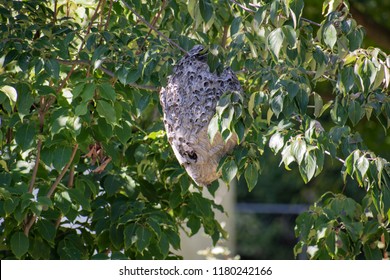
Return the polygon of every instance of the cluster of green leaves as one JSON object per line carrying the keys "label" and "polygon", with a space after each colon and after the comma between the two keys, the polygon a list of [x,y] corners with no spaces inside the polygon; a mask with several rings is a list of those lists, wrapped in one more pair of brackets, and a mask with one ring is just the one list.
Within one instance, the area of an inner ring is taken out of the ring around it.
{"label": "cluster of green leaves", "polygon": [[[390,79],[390,57],[378,48],[361,49],[364,33],[362,29],[349,14],[349,4],[345,1],[324,1],[322,11],[325,17],[318,28],[309,21],[301,17],[303,9],[303,1],[270,1],[258,6],[241,1],[236,7],[230,26],[230,48],[225,57],[232,68],[240,72],[240,77],[245,87],[247,106],[242,108],[254,120],[245,124],[245,142],[230,156],[222,160],[221,164],[223,180],[228,181],[235,175],[244,175],[250,190],[256,184],[261,167],[263,150],[267,146],[276,154],[281,153],[281,163],[289,171],[293,163],[297,165],[303,181],[307,183],[319,174],[323,169],[325,157],[328,155],[342,163],[341,170],[346,182],[348,174],[364,188],[376,207],[371,213],[376,213],[377,226],[385,231],[389,230],[389,203],[385,195],[389,187],[389,165],[388,161],[373,154],[366,146],[356,127],[365,120],[375,120],[382,125],[386,134],[390,123],[388,86]],[[213,131],[218,118],[220,132],[224,133],[226,127],[235,126],[235,119],[223,126],[218,109],[223,106],[225,99],[221,99],[217,112],[209,128]],[[315,91],[318,83],[328,83],[333,90],[332,95],[322,96]],[[301,230],[296,232],[301,239],[300,246],[316,243],[320,247],[320,240],[300,236]],[[362,251],[348,251],[347,255],[331,253],[330,258],[354,258]],[[385,257],[389,242],[386,235],[381,248]],[[378,235],[370,235],[366,242],[373,244],[378,241]],[[315,223],[311,224],[313,230],[319,230],[320,225]],[[365,249],[366,258],[374,256]],[[329,220],[338,219],[329,214]],[[333,126],[328,124],[328,118],[333,122]]]}
{"label": "cluster of green leaves", "polygon": [[390,238],[386,223],[378,223],[376,218],[384,212],[389,210],[389,206],[390,193],[388,189],[384,189],[383,193],[387,206],[379,212],[373,197],[369,195],[365,196],[361,204],[341,194],[326,193],[321,198],[309,211],[300,215],[297,220],[296,233],[302,238],[294,248],[294,254],[301,253],[304,245],[307,246],[306,251],[311,259],[354,259],[363,257],[367,259],[383,259],[383,249],[385,251]]}
{"label": "cluster of green leaves", "polygon": [[[172,251],[180,249],[179,227],[185,226],[190,236],[197,233],[202,227],[215,243],[226,234],[214,217],[213,209],[224,210],[211,200],[201,196],[199,190],[190,188],[191,183],[171,153],[158,114],[158,95],[155,91],[164,81],[173,62],[168,45],[157,37],[149,34],[149,29],[138,26],[136,17],[117,1],[8,1],[0,5],[1,30],[0,55],[2,62],[0,85],[1,130],[0,135],[0,212],[1,258],[38,259],[73,259],[132,258],[161,259],[177,257]],[[132,5],[150,22],[160,8],[160,1],[144,3],[135,0]],[[171,21],[181,21],[171,15],[181,9],[173,2],[165,14],[162,25],[174,33]]]}
{"label": "cluster of green leaves", "polygon": [[[355,127],[365,119],[377,120],[387,132],[390,122],[390,106],[388,93],[390,60],[388,55],[376,48],[362,49],[363,32],[349,14],[347,1],[324,1],[323,9],[324,19],[318,27],[302,17],[304,0],[276,0],[259,2],[216,0],[188,1],[95,0],[91,1],[10,1],[0,4],[0,56],[2,64],[0,75],[1,130],[0,135],[0,216],[4,217],[0,226],[2,258],[62,258],[66,259],[99,258],[172,258],[172,249],[180,249],[179,228],[185,225],[189,235],[195,234],[202,226],[215,243],[226,234],[214,217],[213,209],[224,210],[211,200],[202,197],[174,158],[166,139],[159,111],[158,88],[164,85],[173,65],[181,56],[179,49],[189,50],[196,42],[209,47],[208,62],[211,70],[219,72],[227,65],[237,72],[244,90],[242,95],[235,92],[227,93],[221,98],[208,130],[211,140],[219,130],[225,141],[236,134],[240,145],[220,162],[222,179],[227,182],[243,175],[250,190],[256,185],[264,162],[263,151],[268,147],[276,154],[281,153],[281,163],[288,169],[297,165],[304,182],[308,182],[322,171],[326,154],[343,163],[341,168],[345,179],[354,178],[368,192],[364,201],[354,203],[338,195],[323,200],[314,207],[315,211],[302,214],[297,221],[297,235],[301,238],[295,252],[307,245],[311,258],[355,258],[363,250],[366,259],[384,253],[388,248],[389,212],[389,163],[369,151]],[[331,96],[323,96],[315,91],[318,83],[328,83],[333,89]],[[379,230],[366,235],[368,224]],[[323,125],[327,119],[332,119],[332,125]],[[322,250],[324,240],[329,249]],[[349,214],[334,210],[345,209]],[[208,190],[215,191],[216,184]]]}

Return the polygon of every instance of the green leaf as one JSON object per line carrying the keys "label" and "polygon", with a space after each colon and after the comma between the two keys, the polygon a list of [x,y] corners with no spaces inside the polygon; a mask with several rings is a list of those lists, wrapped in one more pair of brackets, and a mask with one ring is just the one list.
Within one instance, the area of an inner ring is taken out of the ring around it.
{"label": "green leaf", "polygon": [[77,105],[75,109],[75,114],[76,116],[80,116],[85,115],[88,111],[88,104],[86,103],[81,103]]}
{"label": "green leaf", "polygon": [[31,92],[21,91],[19,94],[18,101],[17,105],[18,111],[19,116],[22,122],[24,117],[30,114],[30,109],[34,102],[34,98]]}
{"label": "green leaf", "polygon": [[39,219],[36,225],[38,231],[43,239],[47,241],[52,244],[54,244],[54,240],[56,233],[56,229],[55,225],[47,220],[41,219]]}
{"label": "green leaf", "polygon": [[304,0],[293,0],[295,1],[290,1],[290,4],[291,16],[294,22],[294,28],[298,28],[297,27],[299,24],[301,16],[303,11],[304,5]]}
{"label": "green leaf", "polygon": [[282,30],[287,43],[290,48],[295,48],[297,44],[297,36],[296,32],[293,27],[289,25],[286,25],[282,27]]}
{"label": "green leaf", "polygon": [[363,62],[359,61],[355,64],[355,74],[358,76],[362,90],[366,93],[368,92],[372,85],[375,81],[376,77],[378,71],[374,64],[369,59],[365,59]]}
{"label": "green leaf", "polygon": [[246,182],[247,182],[248,190],[251,191],[256,186],[258,179],[258,173],[259,173],[254,163],[249,163],[246,169],[244,174]]}
{"label": "green leaf", "polygon": [[300,166],[299,165],[299,169],[302,179],[303,177],[304,182],[307,183],[312,179],[315,174],[316,168],[316,164],[317,164],[315,155],[308,151],[309,152],[306,152],[304,160]]}
{"label": "green leaf", "polygon": [[279,115],[283,110],[283,100],[284,98],[282,94],[278,94],[272,98],[271,103],[271,108],[273,112],[276,116],[277,117],[279,117]]}
{"label": "green leaf", "polygon": [[357,179],[360,185],[363,185],[363,181],[367,172],[369,168],[369,162],[367,158],[363,155],[356,161],[355,166],[357,173]]}
{"label": "green leaf", "polygon": [[59,242],[57,248],[57,252],[61,260],[62,259],[71,260],[84,259],[86,254],[86,249],[84,243],[81,238],[81,237],[75,234],[68,234]]}
{"label": "green leaf", "polygon": [[168,255],[169,251],[169,241],[167,236],[163,233],[161,233],[160,239],[158,245],[162,254],[164,257],[164,258]]}
{"label": "green leaf", "polygon": [[131,223],[131,224],[126,225],[124,229],[124,246],[125,250],[132,248],[132,246],[135,242],[136,240],[135,236],[136,228],[137,228],[135,223]]}
{"label": "green leaf", "polygon": [[73,200],[77,203],[81,205],[83,209],[89,211],[91,210],[90,201],[86,196],[86,195],[83,189],[79,188],[69,189],[69,194],[72,199]]}
{"label": "green leaf", "polygon": [[23,232],[17,232],[12,235],[10,242],[11,249],[12,251],[19,260],[28,250],[29,248],[29,239],[25,236]]}
{"label": "green leaf", "polygon": [[240,31],[241,21],[242,23],[242,18],[240,17],[235,17],[231,24],[230,29],[230,34],[232,37],[237,33]]}
{"label": "green leaf", "polygon": [[89,83],[84,86],[86,87],[83,87],[83,90],[81,94],[82,99],[82,103],[87,103],[93,99],[95,93],[96,87],[96,85],[92,83]]}
{"label": "green leaf", "polygon": [[348,110],[348,114],[349,118],[353,124],[354,126],[364,117],[365,111],[361,106],[360,103],[354,100],[352,100],[349,105]]}
{"label": "green leaf", "polygon": [[383,258],[383,256],[381,251],[378,247],[369,245],[371,244],[365,243],[363,247],[363,251],[366,259],[369,260],[382,260]]}
{"label": "green leaf", "polygon": [[225,163],[222,167],[222,176],[223,180],[227,183],[229,183],[233,180],[237,173],[238,169],[238,168],[234,160],[230,160],[226,162]]}
{"label": "green leaf", "polygon": [[175,188],[173,192],[170,193],[169,198],[169,204],[172,209],[174,209],[176,208],[182,203],[183,199],[181,196],[181,188],[177,187],[178,188]]}
{"label": "green leaf", "polygon": [[274,151],[275,155],[276,154],[283,148],[284,144],[284,140],[283,136],[279,133],[274,133],[270,139],[269,144],[270,149]]}
{"label": "green leaf", "polygon": [[199,4],[200,12],[202,17],[206,23],[212,18],[214,10],[213,5],[211,0],[199,0]]}
{"label": "green leaf", "polygon": [[114,127],[114,134],[118,137],[119,141],[123,144],[126,144],[129,140],[132,134],[132,130],[130,122],[126,121],[122,121],[120,125]]}
{"label": "green leaf", "polygon": [[219,116],[215,115],[214,116],[211,120],[208,126],[208,136],[211,142],[212,143],[216,134],[217,134],[219,127],[218,121],[218,117]]}
{"label": "green leaf", "polygon": [[58,80],[59,78],[60,69],[60,65],[58,61],[55,59],[45,60],[45,69],[53,78]]}
{"label": "green leaf", "polygon": [[322,107],[323,109],[323,102],[322,98],[319,94],[314,92],[313,94],[314,98],[314,116],[317,118],[319,118],[323,112]]}
{"label": "green leaf", "polygon": [[201,226],[201,222],[199,218],[195,216],[190,216],[190,217],[187,222],[187,227],[191,229],[191,233],[190,236],[192,236],[196,234],[199,230]]}
{"label": "green leaf", "polygon": [[164,231],[168,239],[170,244],[171,244],[174,249],[179,250],[180,250],[180,239],[179,234],[171,229],[168,229]]}
{"label": "green leaf", "polygon": [[333,49],[334,46],[337,40],[337,31],[333,24],[329,24],[325,26],[323,30],[323,36],[325,44],[332,49]]}
{"label": "green leaf", "polygon": [[7,96],[10,102],[10,106],[11,105],[13,109],[17,101],[18,97],[18,96],[17,92],[15,88],[7,85],[5,85],[1,87],[0,90],[2,92]]}
{"label": "green leaf", "polygon": [[126,82],[126,83],[130,84],[135,82],[139,79],[141,75],[141,71],[140,71],[137,69],[133,69],[131,70],[127,73]]}
{"label": "green leaf", "polygon": [[271,52],[276,60],[279,58],[279,54],[282,47],[282,45],[284,41],[284,34],[281,28],[277,28],[270,33],[267,39],[268,44],[268,48]]}
{"label": "green leaf", "polygon": [[116,113],[114,108],[111,103],[108,102],[103,100],[98,100],[96,109],[100,116],[101,117],[105,118],[108,123],[111,124],[115,124],[116,122]]}
{"label": "green leaf", "polygon": [[108,84],[109,83],[105,83],[103,84],[98,86],[99,92],[102,98],[107,99],[105,100],[113,101],[113,103],[116,99],[116,93],[112,85]]}
{"label": "green leaf", "polygon": [[61,171],[69,161],[71,157],[72,151],[73,150],[69,147],[60,146],[56,148],[55,147],[53,154],[52,153],[53,159],[53,166],[57,169],[55,170]]}
{"label": "green leaf", "polygon": [[15,134],[15,139],[16,143],[20,146],[23,151],[27,150],[27,149],[31,148],[34,143],[36,133],[35,128],[33,123],[27,123],[22,125],[17,129],[17,130]]}
{"label": "green leaf", "polygon": [[38,204],[42,206],[43,207],[47,208],[52,206],[52,200],[49,198],[45,196],[38,196],[37,200]]}
{"label": "green leaf", "polygon": [[303,160],[307,149],[306,146],[306,142],[305,140],[301,138],[298,138],[294,140],[291,146],[291,152],[299,166]]}
{"label": "green leaf", "polygon": [[17,50],[13,49],[14,50],[10,50],[6,55],[4,59],[2,67],[4,67],[9,63],[15,59],[19,54],[19,52]]}
{"label": "green leaf", "polygon": [[149,229],[144,226],[141,226],[137,228],[136,232],[137,240],[136,242],[137,250],[141,252],[148,246],[151,240],[152,234],[152,233]]}
{"label": "green leaf", "polygon": [[16,197],[10,197],[4,201],[3,207],[5,212],[7,216],[11,214],[15,211],[16,208],[19,204],[20,199]]}

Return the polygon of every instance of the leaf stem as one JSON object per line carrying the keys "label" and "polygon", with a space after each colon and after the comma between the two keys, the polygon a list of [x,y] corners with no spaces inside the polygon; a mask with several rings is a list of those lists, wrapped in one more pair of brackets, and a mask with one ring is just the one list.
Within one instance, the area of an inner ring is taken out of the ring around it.
{"label": "leaf stem", "polygon": [[[344,164],[345,164],[345,160],[344,160],[337,156],[334,157],[340,162]],[[326,150],[325,149],[324,153],[330,156],[332,156],[330,152]]]}

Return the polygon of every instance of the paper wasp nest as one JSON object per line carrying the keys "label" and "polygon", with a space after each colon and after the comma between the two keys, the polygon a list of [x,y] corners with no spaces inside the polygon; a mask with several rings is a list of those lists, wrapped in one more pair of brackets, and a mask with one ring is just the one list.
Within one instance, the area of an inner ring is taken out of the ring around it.
{"label": "paper wasp nest", "polygon": [[232,135],[226,143],[220,134],[221,133],[217,133],[211,144],[207,132],[210,121],[216,112],[217,101],[226,92],[233,91],[242,92],[242,89],[237,78],[231,69],[227,68],[220,74],[210,72],[207,62],[207,54],[204,53],[204,47],[198,44],[184,57],[180,60],[174,68],[172,75],[168,77],[167,86],[160,91],[160,100],[163,110],[165,127],[169,141],[180,164],[183,165],[187,172],[198,185],[206,186],[221,176],[217,172],[217,168],[219,161],[224,155],[232,150],[237,143],[237,135]]}

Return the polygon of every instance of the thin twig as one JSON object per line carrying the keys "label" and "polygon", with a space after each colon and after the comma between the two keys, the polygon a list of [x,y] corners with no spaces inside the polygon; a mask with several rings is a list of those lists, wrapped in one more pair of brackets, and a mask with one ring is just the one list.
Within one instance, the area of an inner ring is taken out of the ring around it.
{"label": "thin twig", "polygon": [[91,31],[94,20],[98,17],[98,12],[100,7],[102,3],[102,0],[99,0],[98,4],[95,10],[93,15],[92,16],[86,31],[86,33],[83,40],[82,41],[80,46],[79,49],[78,53],[80,53],[84,47],[84,45],[86,41],[87,36],[90,32]]}
{"label": "thin twig", "polygon": [[[161,15],[162,11],[165,9],[166,5],[166,0],[162,0],[162,4],[160,9],[158,13],[156,14],[151,23],[151,24],[154,28],[156,24],[158,19]],[[142,50],[146,42],[148,37],[150,36],[152,30],[150,27],[149,31],[145,37],[140,48],[138,49]]]}
{"label": "thin twig", "polygon": [[301,16],[301,20],[309,23],[313,25],[315,25],[319,27],[322,25],[318,23],[306,18],[302,17]]}
{"label": "thin twig", "polygon": [[255,13],[255,11],[249,8],[248,8],[242,4],[241,4],[234,0],[230,0],[231,2],[237,5],[243,9],[244,10],[251,13]]}
{"label": "thin twig", "polygon": [[69,168],[72,163],[78,148],[78,144],[76,144],[73,149],[70,160],[69,161],[65,166],[58,177],[57,177],[55,181],[46,195],[49,199],[51,196],[54,192],[58,185]]}
{"label": "thin twig", "polygon": [[221,47],[224,49],[226,49],[227,39],[229,30],[229,26],[227,25],[224,26],[223,38],[222,36]]}
{"label": "thin twig", "polygon": [[[71,157],[69,161],[65,166],[59,176],[58,176],[48,192],[46,196],[49,198],[50,198],[53,193],[69,168],[72,163],[78,148],[78,144],[76,144],[72,152],[72,153]],[[32,226],[35,222],[37,217],[35,214],[33,214],[25,225],[24,229],[24,233],[27,237],[29,234],[29,232]]]}
{"label": "thin twig", "polygon": [[[339,157],[337,156],[335,156],[336,159],[342,163],[345,164],[345,161]],[[325,149],[324,153],[330,156],[332,156],[330,152],[326,150]]]}
{"label": "thin twig", "polygon": [[109,25],[109,23],[111,16],[112,8],[113,4],[113,0],[110,0],[110,4],[109,6],[108,13],[105,25],[104,24],[104,29],[107,30]]}
{"label": "thin twig", "polygon": [[35,161],[35,163],[32,175],[31,180],[29,184],[29,188],[28,191],[30,193],[32,193],[36,179],[36,177],[39,165],[40,160],[40,156],[42,144],[42,139],[39,138],[38,140],[37,149],[37,153]]}
{"label": "thin twig", "polygon": [[139,14],[125,1],[123,0],[121,2],[135,15],[146,25],[151,29],[156,32],[159,36],[165,39],[169,43],[177,48],[183,52],[183,53],[188,54],[188,52],[179,45],[163,34],[153,26]]}
{"label": "thin twig", "polygon": [[33,214],[28,222],[25,226],[24,228],[24,232],[25,236],[29,237],[28,236],[29,232],[33,224],[34,224],[36,220],[36,216],[37,215]]}

